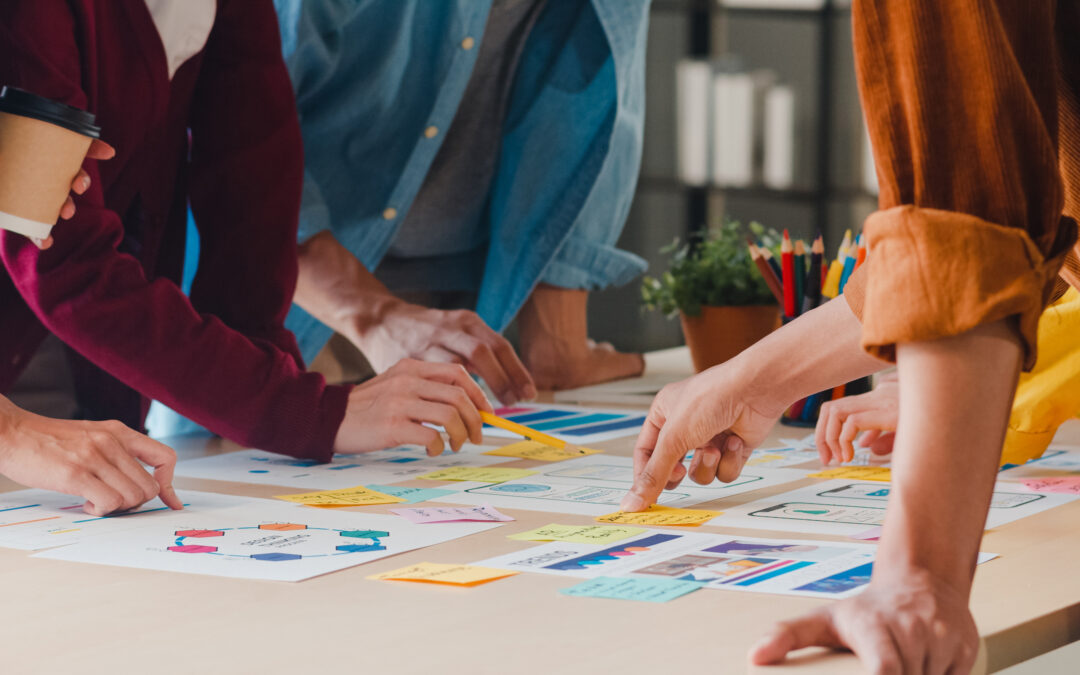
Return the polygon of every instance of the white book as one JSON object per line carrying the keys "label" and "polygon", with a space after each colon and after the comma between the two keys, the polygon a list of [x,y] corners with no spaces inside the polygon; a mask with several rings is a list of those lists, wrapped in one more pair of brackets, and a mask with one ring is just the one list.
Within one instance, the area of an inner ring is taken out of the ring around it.
{"label": "white book", "polygon": [[716,0],[720,6],[747,8],[782,9],[800,9],[809,10],[820,9],[824,7],[824,0]]}
{"label": "white book", "polygon": [[794,178],[795,140],[795,96],[792,88],[785,85],[769,87],[764,96],[763,115],[763,184],[774,189],[786,189],[792,186]]}
{"label": "white book", "polygon": [[753,181],[754,173],[755,105],[755,83],[752,75],[745,73],[720,73],[713,77],[712,175],[714,185],[741,187],[750,185]]}
{"label": "white book", "polygon": [[710,170],[708,149],[709,145],[709,124],[712,65],[707,60],[693,59],[683,59],[676,66],[677,171],[679,178],[688,185],[703,186],[707,184]]}
{"label": "white book", "polygon": [[879,194],[879,186],[871,140],[864,121],[863,128],[862,157],[862,180],[863,188],[872,194]]}

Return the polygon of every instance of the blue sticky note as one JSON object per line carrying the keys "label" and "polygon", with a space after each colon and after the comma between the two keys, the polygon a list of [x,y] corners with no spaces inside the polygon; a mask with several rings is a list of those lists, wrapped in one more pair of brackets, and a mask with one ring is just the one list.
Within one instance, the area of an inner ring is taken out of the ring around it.
{"label": "blue sticky note", "polygon": [[378,485],[369,485],[368,488],[386,494],[404,499],[410,504],[433,500],[456,493],[456,490],[435,488],[424,488]]}
{"label": "blue sticky note", "polygon": [[598,577],[561,590],[562,594],[581,597],[594,597],[655,602],[666,602],[698,590],[703,586],[698,582],[666,578],[651,579],[636,577],[625,578],[607,577]]}

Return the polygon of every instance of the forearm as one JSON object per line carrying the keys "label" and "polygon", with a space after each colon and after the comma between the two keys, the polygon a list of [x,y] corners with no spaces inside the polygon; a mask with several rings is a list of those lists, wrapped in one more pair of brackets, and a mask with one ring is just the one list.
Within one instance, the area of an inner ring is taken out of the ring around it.
{"label": "forearm", "polygon": [[777,330],[733,359],[732,364],[742,375],[740,379],[748,384],[743,391],[750,400],[769,401],[784,407],[806,396],[876,372],[889,365],[865,353],[860,345],[861,325],[843,298],[827,303]]}
{"label": "forearm", "polygon": [[921,343],[900,343],[897,356],[900,381],[900,414],[892,466],[893,478],[888,511],[874,577],[890,579],[914,569],[926,571],[965,595],[969,592],[978,549],[988,509],[1020,365],[1021,351],[1015,331],[1002,321],[978,327],[959,336]]}
{"label": "forearm", "polygon": [[338,332],[357,342],[368,329],[380,323],[390,309],[401,302],[351,253],[327,230],[314,236],[299,246],[299,277],[294,301],[307,312]]}

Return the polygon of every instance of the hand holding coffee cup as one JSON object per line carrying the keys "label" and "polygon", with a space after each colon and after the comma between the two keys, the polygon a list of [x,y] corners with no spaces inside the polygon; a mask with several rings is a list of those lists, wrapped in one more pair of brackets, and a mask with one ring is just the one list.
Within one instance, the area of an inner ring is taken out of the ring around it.
{"label": "hand holding coffee cup", "polygon": [[106,159],[114,155],[112,148],[98,140],[100,132],[91,113],[10,87],[0,88],[0,228],[30,237],[41,249],[51,244],[51,229],[60,217],[69,218],[74,215],[74,206],[69,191],[81,194],[89,188],[89,176],[80,168],[84,158]]}

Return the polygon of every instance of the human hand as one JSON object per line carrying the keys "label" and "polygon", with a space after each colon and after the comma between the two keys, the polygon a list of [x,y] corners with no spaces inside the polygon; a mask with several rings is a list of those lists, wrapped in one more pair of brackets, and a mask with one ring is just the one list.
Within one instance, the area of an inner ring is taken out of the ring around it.
{"label": "human hand", "polygon": [[[90,159],[107,160],[115,156],[115,150],[109,145],[103,141],[96,139],[92,141],[86,157]],[[88,190],[91,184],[91,180],[85,169],[80,169],[72,183],[71,190],[75,195],[82,195]],[[75,206],[72,196],[68,195],[60,211],[60,219],[70,220],[75,214]],[[33,239],[34,243],[42,250],[50,248],[54,239],[50,236],[43,240]]]}
{"label": "human hand", "polygon": [[887,455],[891,453],[899,414],[899,383],[897,375],[893,372],[882,376],[873,390],[865,394],[840,398],[823,404],[821,408],[815,434],[816,445],[823,464],[828,465],[834,460],[839,463],[851,461],[854,455],[854,442],[859,432],[865,432],[859,441],[861,445],[870,447],[872,452],[878,455]]}
{"label": "human hand", "polygon": [[[51,490],[85,498],[84,511],[96,516],[132,509],[158,496],[171,509],[182,509],[182,504],[171,486],[176,458],[173,450],[115,421],[97,422],[58,420],[40,416],[22,410],[0,396],[0,473],[26,486]],[[153,478],[138,461],[144,462],[153,468]]]}
{"label": "human hand", "polygon": [[750,650],[749,659],[755,666],[781,663],[787,654],[798,649],[814,646],[852,650],[869,672],[878,674],[921,673],[929,675],[970,672],[977,656],[979,637],[969,609],[967,596],[921,570],[909,570],[902,574],[879,580],[877,574],[867,588],[857,596],[842,600],[797,619],[780,623]]}
{"label": "human hand", "polygon": [[477,444],[482,442],[482,422],[478,410],[492,411],[492,407],[478,386],[461,365],[423,362],[406,358],[378,376],[354,388],[350,394],[345,417],[335,439],[334,451],[345,453],[361,453],[404,444],[424,445],[431,456],[442,454],[445,445],[440,433],[426,424],[441,426],[447,431],[452,451],[458,451],[467,439]]}
{"label": "human hand", "polygon": [[437,363],[461,364],[469,372],[482,378],[504,405],[536,397],[537,391],[532,378],[508,341],[489,327],[475,312],[464,310],[447,311],[427,308],[395,299],[388,302],[379,322],[373,323],[367,318],[358,318],[352,330],[346,334],[364,354],[376,372],[384,372],[405,358]]}
{"label": "human hand", "polygon": [[[710,484],[715,478],[728,483],[737,478],[753,449],[763,441],[786,407],[785,402],[769,392],[754,396],[750,382],[735,363],[729,363],[714,367],[686,380],[664,387],[654,400],[634,450],[634,485],[622,501],[621,510],[640,512],[656,502],[663,489],[675,488],[686,475],[699,484]],[[688,470],[682,460],[691,448],[695,453]]]}

